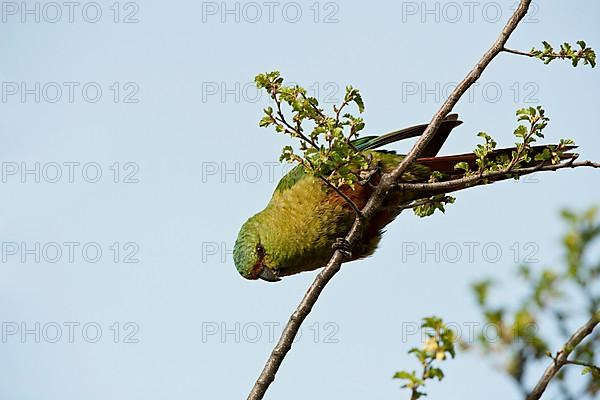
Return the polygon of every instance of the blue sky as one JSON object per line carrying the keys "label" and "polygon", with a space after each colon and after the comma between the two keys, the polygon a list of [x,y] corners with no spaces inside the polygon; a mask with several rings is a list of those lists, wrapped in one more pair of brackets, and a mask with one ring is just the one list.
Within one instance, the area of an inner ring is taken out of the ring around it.
{"label": "blue sky", "polygon": [[[249,3],[192,1],[120,3],[102,1],[70,7],[25,2],[29,13],[18,3],[3,3],[0,27],[0,80],[2,87],[0,130],[2,177],[0,313],[2,323],[0,395],[3,399],[150,399],[245,398],[284,323],[316,274],[301,274],[274,285],[242,280],[235,270],[230,252],[242,222],[265,206],[284,168],[277,163],[279,151],[289,140],[257,126],[267,99],[249,85],[257,73],[277,69],[289,80],[302,83],[325,102],[339,100],[347,83],[359,88],[365,100],[367,133],[377,134],[429,120],[454,82],[461,80],[501,31],[514,3],[509,1],[465,3],[407,2],[301,2]],[[529,260],[533,268],[561,262],[559,208],[583,209],[598,203],[600,192],[597,172],[581,168],[464,191],[444,215],[422,220],[407,212],[391,225],[374,257],[346,265],[325,290],[266,399],[407,398],[390,376],[397,370],[417,367],[405,353],[420,338],[402,335],[424,316],[435,314],[464,328],[481,320],[468,286],[472,281],[489,275],[506,279],[499,298],[510,302],[519,296],[519,288],[510,283],[515,263]],[[445,154],[469,151],[478,143],[477,132],[486,130],[503,146],[511,145],[517,107],[543,104],[552,121],[546,132],[547,142],[570,136],[579,145],[582,158],[600,160],[600,141],[595,122],[600,80],[597,70],[558,62],[548,65],[504,53],[486,70],[479,83],[455,108],[464,121],[441,151]],[[527,50],[545,40],[554,43],[583,39],[598,48],[600,4],[590,1],[571,2],[539,2],[510,40],[509,47]],[[447,380],[430,386],[430,399],[513,398],[519,394],[507,379],[474,354],[461,354],[445,368]]]}

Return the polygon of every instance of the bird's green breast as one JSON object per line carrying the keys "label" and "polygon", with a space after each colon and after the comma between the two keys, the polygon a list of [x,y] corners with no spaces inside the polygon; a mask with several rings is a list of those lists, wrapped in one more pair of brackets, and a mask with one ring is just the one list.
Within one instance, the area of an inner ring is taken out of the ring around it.
{"label": "bird's green breast", "polygon": [[[282,190],[281,182],[264,212],[260,213],[261,231],[261,240],[266,243],[271,250],[267,255],[266,264],[273,268],[278,269],[281,275],[287,275],[303,270],[310,270],[323,265],[329,258],[333,252],[331,245],[336,238],[340,236],[340,232],[347,232],[353,221],[353,214],[345,205],[331,200],[331,193],[318,179],[303,173],[292,185]],[[284,185],[289,184],[283,179]],[[291,170],[291,174],[297,173]]]}
{"label": "bird's green breast", "polygon": [[[354,211],[336,192],[324,185],[321,180],[305,173],[301,167],[296,167],[281,179],[266,209],[257,215],[261,226],[260,238],[271,250],[267,256],[266,265],[277,270],[281,276],[321,267],[328,261],[333,252],[332,245],[337,238],[343,238],[349,230],[354,220]],[[398,214],[393,206],[374,218],[375,224],[368,230],[362,244],[354,250],[354,258],[360,258],[372,254],[380,238],[381,228],[392,220]],[[403,157],[394,153],[371,151],[373,157],[384,173],[398,165]],[[361,209],[372,193],[372,186],[356,184],[354,190],[344,188],[345,194],[353,200]],[[412,171],[406,174],[406,180],[414,180],[413,175],[422,175],[421,171]]]}

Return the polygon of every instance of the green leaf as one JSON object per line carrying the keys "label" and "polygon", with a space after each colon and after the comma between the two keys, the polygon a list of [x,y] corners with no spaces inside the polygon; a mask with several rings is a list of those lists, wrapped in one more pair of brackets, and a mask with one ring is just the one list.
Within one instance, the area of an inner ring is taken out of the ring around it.
{"label": "green leaf", "polygon": [[421,217],[425,217],[433,215],[436,210],[438,210],[445,214],[445,204],[451,204],[455,202],[455,198],[451,196],[441,195],[430,197],[424,204],[413,207],[413,211],[417,216]]}
{"label": "green leaf", "polygon": [[437,378],[439,382],[440,381],[444,378],[444,374],[442,370],[439,368],[430,368],[428,372],[428,377],[433,378]]}
{"label": "green leaf", "polygon": [[465,172],[469,172],[470,171],[470,167],[468,163],[463,161],[464,162],[461,162],[457,163],[454,167],[455,170],[461,169],[465,171]]}
{"label": "green leaf", "polygon": [[404,379],[411,380],[411,381],[416,378],[415,377],[414,374],[409,373],[406,371],[399,371],[394,374],[393,379]]}
{"label": "green leaf", "polygon": [[473,283],[471,287],[475,294],[477,299],[478,304],[482,306],[486,304],[489,292],[489,290],[493,283],[490,279],[487,279],[482,281]]}

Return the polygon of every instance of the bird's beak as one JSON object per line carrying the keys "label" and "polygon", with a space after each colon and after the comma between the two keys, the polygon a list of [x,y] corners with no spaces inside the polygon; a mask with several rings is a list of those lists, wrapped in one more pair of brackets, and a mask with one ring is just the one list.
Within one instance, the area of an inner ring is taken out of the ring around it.
{"label": "bird's beak", "polygon": [[277,276],[277,274],[270,269],[266,267],[263,267],[259,275],[258,276],[259,279],[269,282],[276,282],[281,280],[282,279]]}

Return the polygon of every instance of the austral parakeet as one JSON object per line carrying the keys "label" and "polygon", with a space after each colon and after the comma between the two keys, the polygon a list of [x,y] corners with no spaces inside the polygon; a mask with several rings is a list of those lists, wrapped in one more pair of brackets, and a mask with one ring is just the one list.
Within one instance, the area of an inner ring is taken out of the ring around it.
{"label": "austral parakeet", "polygon": [[[317,177],[307,174],[302,166],[297,166],[284,176],[279,182],[270,201],[265,209],[248,219],[241,228],[233,250],[234,263],[239,273],[245,278],[278,281],[280,277],[316,269],[325,265],[333,254],[336,240],[344,238],[354,222],[355,212],[342,197]],[[381,136],[369,136],[358,139],[352,142],[357,149],[370,155],[379,169],[370,180],[370,184],[356,184],[354,189],[343,186],[339,189],[360,208],[364,207],[380,177],[382,172],[389,172],[399,164],[404,156],[391,151],[376,150],[385,145],[401,140],[421,135],[427,127],[425,123]],[[462,123],[456,114],[447,116],[421,156],[403,175],[401,181],[409,183],[427,182],[433,170],[446,174],[448,179],[460,177],[461,173],[454,168],[458,162],[467,162],[474,170],[476,157],[473,153],[435,157],[453,129]],[[372,255],[381,239],[384,227],[395,219],[403,208],[398,207],[411,201],[432,196],[440,193],[395,190],[388,195],[380,211],[370,220],[360,243],[353,248],[350,260],[360,259]],[[495,150],[495,155],[504,154],[511,155],[513,148]],[[532,147],[533,154],[542,150],[546,146]],[[446,192],[463,189],[464,187],[444,191]]]}

